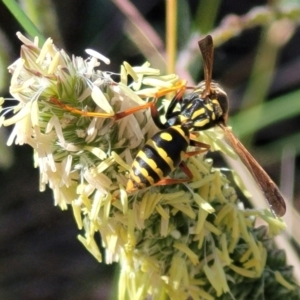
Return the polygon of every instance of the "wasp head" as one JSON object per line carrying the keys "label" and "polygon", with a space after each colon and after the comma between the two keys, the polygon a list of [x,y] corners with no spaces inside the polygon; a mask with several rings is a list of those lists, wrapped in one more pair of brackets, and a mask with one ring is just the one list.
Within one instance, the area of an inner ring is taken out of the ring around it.
{"label": "wasp head", "polygon": [[228,98],[226,93],[222,87],[217,83],[215,81],[211,81],[210,86],[210,88],[208,92],[206,90],[206,80],[202,80],[196,89],[198,93],[199,92],[201,98],[206,99],[210,99],[211,101],[216,100],[219,104],[220,108],[220,112],[216,112],[219,120],[225,124],[227,123],[229,105],[228,104]]}

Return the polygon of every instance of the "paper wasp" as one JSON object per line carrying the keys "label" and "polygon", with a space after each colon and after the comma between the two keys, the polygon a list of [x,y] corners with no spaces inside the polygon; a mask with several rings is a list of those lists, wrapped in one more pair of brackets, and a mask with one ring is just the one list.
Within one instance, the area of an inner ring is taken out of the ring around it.
{"label": "paper wasp", "polygon": [[[221,127],[224,132],[225,138],[239,156],[242,161],[257,182],[264,194],[272,210],[279,216],[284,216],[286,209],[285,202],[278,188],[268,175],[226,125],[228,117],[228,99],[226,94],[220,86],[212,80],[213,54],[214,50],[212,37],[209,35],[199,41],[199,46],[203,57],[204,73],[204,79],[194,91],[183,98],[182,96],[186,88],[183,84],[167,108],[166,116],[167,123],[162,123],[154,102],[147,103],[144,105],[111,115],[104,113],[96,113],[84,112],[65,105],[55,98],[51,98],[51,102],[55,103],[65,109],[85,116],[111,118],[116,121],[131,114],[143,109],[150,108],[152,117],[156,126],[161,130],[147,141],[143,148],[139,151],[132,164],[126,190],[130,192],[152,186],[182,183],[191,181],[193,177],[191,172],[183,160],[184,158],[192,156],[208,150],[211,147],[189,137],[192,132],[203,130],[217,126]],[[188,177],[181,179],[166,178],[178,165]],[[187,150],[189,146],[194,146],[203,149],[189,152]],[[180,107],[180,111],[175,110],[178,103]],[[170,92],[176,88],[170,89],[165,91],[165,93]]]}
{"label": "paper wasp", "polygon": [[[183,98],[176,96],[172,101],[167,111],[166,115],[167,123],[163,125],[159,120],[156,111],[151,107],[153,119],[158,127],[162,130],[146,143],[145,147],[140,151],[134,161],[127,186],[127,190],[153,185],[161,185],[181,182],[185,182],[192,179],[191,174],[182,160],[184,156],[189,156],[200,153],[202,151],[186,152],[188,145],[196,146],[208,149],[209,146],[189,139],[189,132],[202,130],[210,128],[216,125],[222,128],[226,139],[241,159],[261,188],[272,210],[279,216],[284,216],[286,209],[285,202],[278,188],[268,175],[232,132],[226,125],[228,117],[228,99],[226,94],[217,83],[212,81],[213,54],[214,49],[212,37],[208,36],[198,42],[203,57],[204,67],[204,79],[196,89],[190,94]],[[175,165],[179,165],[189,177],[188,179],[168,179],[164,178],[172,171],[171,163],[175,169]],[[174,108],[178,102],[180,105],[180,112],[174,112]],[[185,142],[180,144],[177,140],[177,135]],[[171,130],[179,128],[183,130],[180,132]],[[164,166],[169,159],[170,161],[169,166]],[[186,155],[179,155],[180,151]],[[167,133],[171,135],[163,137]],[[182,95],[181,91],[178,95]],[[175,152],[176,147],[178,152]]]}
{"label": "paper wasp", "polygon": [[[151,110],[151,114],[155,124],[161,130],[150,139],[146,143],[143,148],[139,151],[133,162],[130,172],[130,176],[126,187],[126,191],[130,192],[152,186],[164,185],[182,183],[192,181],[193,176],[183,159],[209,150],[210,146],[190,138],[192,132],[203,130],[213,127],[223,121],[224,117],[228,109],[227,95],[216,83],[209,81],[209,91],[206,90],[206,80],[201,82],[198,88],[184,98],[182,96],[186,88],[184,84],[172,100],[166,112],[166,123],[162,123],[155,105],[150,106]],[[180,179],[166,178],[178,165],[188,177]],[[205,59],[213,59],[205,53],[207,49],[201,46],[200,48]],[[194,151],[187,151],[189,146],[199,147],[203,149]],[[157,94],[169,93],[173,88],[161,92]],[[181,110],[176,110],[178,103]]]}

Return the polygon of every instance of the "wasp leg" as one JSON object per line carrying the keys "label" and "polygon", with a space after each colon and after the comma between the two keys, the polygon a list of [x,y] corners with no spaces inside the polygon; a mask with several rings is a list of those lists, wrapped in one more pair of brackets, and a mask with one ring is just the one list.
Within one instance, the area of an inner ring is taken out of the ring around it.
{"label": "wasp leg", "polygon": [[[181,87],[177,92],[176,94],[171,101],[166,113],[166,118],[167,120],[180,114],[180,111],[175,111],[174,113],[174,109],[176,108],[177,103],[181,101],[182,99],[183,94],[185,90],[185,87]],[[164,123],[162,123],[160,119],[160,115],[155,105],[154,105],[152,106],[151,107],[151,112],[152,118],[156,126],[160,129],[166,129],[170,127],[169,123],[168,122]],[[170,92],[170,89],[168,89],[168,92]],[[160,96],[156,97],[159,98]],[[166,88],[165,91],[167,90]]]}
{"label": "wasp leg", "polygon": [[167,110],[166,113],[166,119],[169,119],[180,114],[180,111],[175,111],[174,113],[174,109],[175,109],[177,104],[182,101],[182,98],[185,91],[185,88],[181,88],[176,94],[171,101],[170,105],[169,105]]}
{"label": "wasp leg", "polygon": [[[192,146],[200,148],[204,148],[203,150],[199,150],[200,152],[200,153],[209,151],[210,147],[210,145],[205,143],[204,143],[194,140],[191,139],[190,142],[190,146]],[[193,152],[197,152],[199,151],[195,151]],[[191,152],[186,152],[189,153]]]}
{"label": "wasp leg", "polygon": [[187,82],[186,80],[180,80],[172,87],[168,88],[164,88],[160,90],[155,94],[155,98],[159,98],[171,92],[175,92],[179,90],[183,90],[184,93]]}
{"label": "wasp leg", "polygon": [[157,127],[162,130],[165,129],[169,128],[170,127],[168,123],[166,122],[167,123],[162,123],[160,119],[160,115],[156,107],[153,102],[150,103],[154,104],[150,107],[151,109],[151,115],[154,122]]}
{"label": "wasp leg", "polygon": [[144,110],[150,107],[152,113],[152,107],[155,107],[155,104],[153,102],[149,102],[149,103],[131,108],[128,109],[124,111],[116,113],[115,114],[113,117],[114,121],[120,120],[121,119],[129,115],[139,111],[142,110]]}
{"label": "wasp leg", "polygon": [[165,178],[154,184],[153,186],[158,186],[176,184],[185,183],[191,181],[193,178],[193,176],[190,170],[186,164],[186,163],[182,161],[179,165],[179,166],[183,172],[187,175],[187,178],[178,179],[170,178]]}
{"label": "wasp leg", "polygon": [[208,151],[210,147],[209,145],[203,144],[203,147],[204,149],[194,151],[190,151],[185,153],[185,157],[188,158],[199,154],[204,153]]}
{"label": "wasp leg", "polygon": [[65,104],[60,101],[60,100],[53,96],[51,97],[50,98],[50,102],[55,104],[62,108],[63,109],[72,113],[73,113],[88,117],[89,116],[96,116],[104,118],[113,118],[114,116],[114,114],[103,113],[89,112],[80,110],[73,107]]}
{"label": "wasp leg", "polygon": [[[163,179],[158,182],[153,185],[155,186],[167,185],[174,184],[178,184],[188,182],[192,180],[193,179],[193,175],[192,173],[184,161],[182,161],[179,165],[180,169],[187,175],[187,178],[179,179],[167,178]],[[193,156],[206,152],[210,149],[210,145],[196,141],[192,140],[191,139],[190,144],[193,146],[199,147],[204,149],[199,150],[195,151],[186,152],[185,155],[187,158]]]}
{"label": "wasp leg", "polygon": [[113,114],[97,112],[89,112],[80,110],[65,104],[64,104],[58,99],[54,97],[51,97],[49,101],[59,106],[63,109],[76,114],[81,115],[84,117],[89,117],[106,118],[110,118],[114,120],[115,121],[119,120],[125,117],[138,111],[146,109],[150,107],[155,106],[153,102],[150,102],[143,105],[130,108],[124,111]]}
{"label": "wasp leg", "polygon": [[181,80],[174,86],[169,88],[165,88],[160,90],[156,93],[155,92],[154,97],[158,99],[159,98],[164,96],[169,93],[179,91],[177,90],[181,91],[181,92],[178,98],[183,95],[186,90],[189,89],[195,90],[199,87],[195,86],[187,86],[187,81],[185,80]]}
{"label": "wasp leg", "polygon": [[[190,170],[184,161],[180,161],[182,162],[179,165],[180,169],[187,175],[187,178],[179,179],[169,178],[165,178],[154,184],[153,186],[160,186],[165,185],[178,184],[188,182],[192,180],[193,176]],[[194,151],[190,151],[185,153],[185,157],[190,157],[206,152],[210,149],[210,145],[198,141],[192,140],[190,140],[190,145],[193,146],[197,147],[202,148],[202,149]]]}

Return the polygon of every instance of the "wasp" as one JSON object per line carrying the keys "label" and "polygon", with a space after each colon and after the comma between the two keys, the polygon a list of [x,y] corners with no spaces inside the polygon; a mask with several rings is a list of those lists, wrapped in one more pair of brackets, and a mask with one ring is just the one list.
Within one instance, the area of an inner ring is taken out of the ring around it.
{"label": "wasp", "polygon": [[[186,87],[181,88],[171,102],[166,113],[166,123],[162,123],[156,108],[153,104],[151,107],[151,114],[154,122],[160,131],[147,141],[143,148],[139,151],[133,162],[126,190],[130,192],[152,186],[182,183],[187,182],[192,180],[193,176],[183,159],[209,150],[210,146],[195,140],[191,138],[191,134],[194,132],[211,128],[225,121],[224,119],[227,115],[228,107],[228,102],[226,93],[220,88],[218,84],[208,79],[212,76],[206,72],[211,72],[211,67],[205,67],[205,80],[191,93],[185,97],[182,97]],[[209,48],[203,45],[203,41],[207,42],[207,38],[200,42],[200,49],[207,66],[212,65],[208,60],[212,60],[212,56],[208,55]],[[188,177],[180,179],[166,178],[178,165]],[[194,151],[187,151],[189,146],[193,146],[202,149]],[[170,92],[170,88],[160,92],[160,94]],[[179,104],[179,110],[175,110]],[[206,87],[209,82],[209,89]]]}
{"label": "wasp", "polygon": [[[192,103],[192,101],[181,101],[181,111],[175,111],[178,100],[176,96],[170,104],[166,113],[166,123],[162,123],[156,107],[152,104],[151,108],[151,114],[154,122],[160,131],[147,141],[143,148],[138,153],[133,162],[126,188],[127,192],[130,192],[152,186],[175,184],[187,182],[192,180],[193,176],[186,164],[183,159],[199,154],[208,150],[210,146],[190,138],[191,129],[199,126],[207,128],[211,126],[212,120],[218,118],[215,114],[214,106],[218,105],[211,102],[206,106],[199,102]],[[166,178],[178,165],[188,177],[180,179]],[[203,149],[194,151],[187,151],[189,145]],[[219,109],[216,112],[221,113]]]}
{"label": "wasp", "polygon": [[[162,185],[185,182],[192,180],[192,175],[183,160],[184,158],[201,153],[203,150],[191,152],[187,152],[188,146],[194,146],[204,148],[204,152],[209,149],[209,145],[198,142],[190,138],[190,133],[194,131],[204,130],[215,126],[219,126],[223,130],[225,138],[240,158],[260,187],[272,211],[279,216],[283,216],[286,211],[286,207],[284,199],[275,183],[227,126],[228,114],[228,97],[222,88],[212,80],[213,56],[214,49],[212,37],[209,35],[199,41],[199,47],[203,57],[204,75],[204,79],[194,91],[183,98],[178,96],[183,94],[182,90],[175,96],[170,104],[166,114],[167,123],[161,123],[156,110],[154,106],[151,106],[151,112],[154,123],[162,130],[152,137],[138,153],[133,163],[130,173],[130,178],[127,184],[127,191],[132,191],[154,185]],[[188,179],[175,179],[165,178],[178,166],[188,175]],[[176,103],[180,103],[180,110],[175,112]]]}
{"label": "wasp", "polygon": [[[184,83],[179,87],[168,89],[157,94],[157,98],[165,93],[172,91],[176,88],[178,91],[172,100],[165,115],[167,121],[162,123],[157,109],[154,102],[149,102],[144,105],[111,115],[100,113],[83,112],[63,104],[53,96],[50,100],[54,103],[69,111],[86,116],[111,118],[116,121],[140,110],[150,108],[152,117],[154,122],[160,131],[147,141],[144,146],[137,154],[132,164],[130,171],[126,189],[129,193],[152,186],[175,184],[189,182],[194,177],[184,161],[184,159],[201,153],[209,150],[210,146],[195,140],[191,137],[193,132],[204,130],[217,126],[223,130],[226,141],[230,144],[254,178],[260,187],[272,211],[279,216],[283,216],[286,211],[286,207],[285,202],[278,188],[268,175],[238,139],[227,126],[228,114],[228,98],[226,93],[217,83],[212,80],[213,57],[214,49],[212,37],[209,35],[198,42],[203,59],[204,79],[194,91],[183,97],[186,87]],[[188,177],[178,179],[168,178],[169,174],[179,166]],[[194,151],[187,151],[190,145],[201,149]],[[180,108],[176,110],[178,104]]]}

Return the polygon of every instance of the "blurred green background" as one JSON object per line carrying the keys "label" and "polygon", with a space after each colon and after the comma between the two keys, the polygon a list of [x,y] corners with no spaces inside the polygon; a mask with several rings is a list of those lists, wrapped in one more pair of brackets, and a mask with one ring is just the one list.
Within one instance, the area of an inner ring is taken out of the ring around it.
{"label": "blurred green background", "polygon": [[[160,68],[163,73],[175,68],[176,73],[193,85],[203,79],[200,53],[197,42],[206,33],[213,33],[215,38],[215,52],[213,78],[220,83],[228,93],[230,101],[230,126],[279,186],[291,205],[300,208],[299,162],[300,140],[300,8],[297,1],[245,1],[224,0],[178,1],[177,29],[175,47],[166,49],[166,43],[172,44],[173,33],[166,30],[166,16],[168,10],[174,17],[175,9],[166,6],[166,1],[88,0],[39,0],[18,1],[23,10],[36,26],[44,37],[51,37],[59,48],[64,48],[67,53],[87,57],[83,49],[90,48],[95,49],[111,59],[111,65],[101,65],[104,69],[117,72],[121,63],[126,60],[132,65],[140,65],[146,60],[150,61],[153,67]],[[13,146],[8,148],[5,144],[12,128],[2,128],[0,130],[0,174],[1,178],[0,225],[0,299],[116,299],[113,279],[115,267],[97,263],[75,238],[78,233],[71,211],[63,212],[53,206],[51,190],[40,194],[38,187],[38,170],[33,168],[32,151],[28,146]],[[6,70],[8,65],[18,59],[21,45],[15,34],[17,30],[26,33],[4,4],[0,1],[0,94],[9,98],[8,92],[10,77]],[[298,221],[297,215],[291,214],[287,218],[292,241],[297,245],[300,239],[297,235]],[[176,50],[175,59],[166,57]]]}

